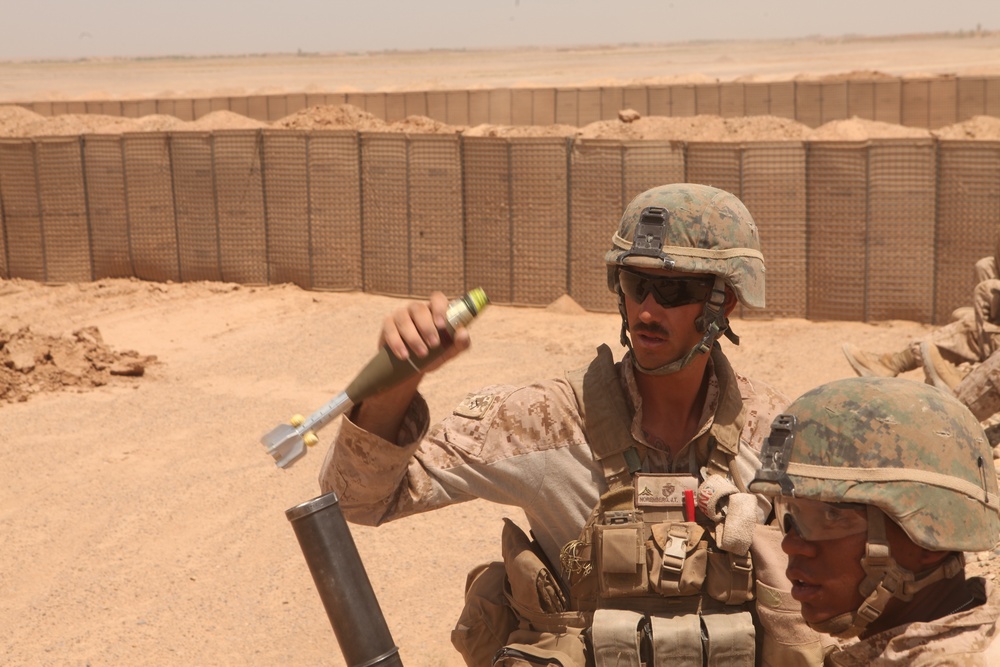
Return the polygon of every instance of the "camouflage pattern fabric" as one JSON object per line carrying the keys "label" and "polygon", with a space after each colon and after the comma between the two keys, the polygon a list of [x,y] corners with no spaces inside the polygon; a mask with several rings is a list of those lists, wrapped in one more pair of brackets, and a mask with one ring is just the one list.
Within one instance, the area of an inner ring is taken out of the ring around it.
{"label": "camouflage pattern fabric", "polygon": [[[976,364],[984,361],[1000,348],[1000,277],[997,270],[997,261],[992,255],[977,261],[974,266],[975,286],[973,290],[973,304],[971,308],[964,307],[955,311],[960,315],[957,320],[934,331],[927,340],[936,345],[948,361],[956,364],[967,363]],[[920,340],[909,345],[918,360],[922,359],[919,349]]]}
{"label": "camouflage pattern fabric", "polygon": [[835,381],[812,390],[794,401],[787,411],[793,418],[790,452],[786,440],[772,439],[765,450],[763,466],[750,490],[771,495],[782,494],[830,502],[849,502],[875,505],[898,523],[915,543],[927,549],[949,551],[982,551],[994,548],[1000,529],[1000,501],[991,450],[979,421],[957,399],[933,387],[903,379],[866,377]]}
{"label": "camouflage pattern fabric", "polygon": [[[319,475],[323,491],[336,490],[346,519],[359,524],[373,525],[476,498],[524,509],[536,539],[552,563],[558,563],[561,547],[578,536],[601,494],[606,491],[602,469],[593,458],[573,390],[565,379],[555,379],[521,387],[493,385],[471,394],[447,417],[430,429],[426,403],[420,398],[412,403],[395,445],[376,437],[344,419]],[[756,471],[760,464],[758,457],[773,418],[787,402],[787,398],[764,383],[754,382],[737,373],[737,386],[746,407],[746,420],[740,435],[739,466]],[[635,410],[631,431],[637,442],[647,443],[641,431],[642,409],[631,360],[617,363],[625,392]],[[647,445],[643,452],[644,466],[650,472],[688,472],[690,444],[672,462],[667,454]],[[705,406],[694,442],[712,426],[719,401],[719,383],[710,363],[710,382]]]}
{"label": "camouflage pattern fabric", "polygon": [[[647,190],[633,199],[624,212],[619,228],[613,237],[613,246],[604,257],[609,269],[609,288],[614,291],[614,267],[623,265],[650,268],[671,268],[683,272],[712,274],[724,278],[744,305],[753,308],[763,308],[765,304],[764,287],[764,264],[757,227],[750,213],[739,199],[730,193],[708,186],[696,184],[670,184]],[[630,255],[641,213],[648,207],[659,207],[669,211],[668,223],[662,242],[662,253],[659,258]]]}
{"label": "camouflage pattern fabric", "polygon": [[[320,485],[324,491],[336,490],[345,516],[352,522],[373,525],[476,498],[523,508],[534,537],[551,563],[559,563],[560,548],[578,536],[591,512],[607,489],[601,465],[593,459],[578,404],[569,383],[560,378],[522,387],[492,386],[471,394],[446,418],[430,429],[427,405],[420,397],[410,407],[396,444],[378,438],[344,419],[320,473]],[[708,394],[697,434],[675,459],[649,445],[642,434],[642,407],[630,358],[616,364],[622,387],[634,413],[630,430],[635,440],[644,445],[641,455],[646,472],[689,472],[691,464],[706,465],[702,452],[691,452],[695,442],[711,428],[721,398],[714,365],[710,361]],[[758,469],[760,452],[774,416],[787,404],[787,399],[765,383],[753,382],[737,373],[737,388],[745,407],[745,420],[739,435],[738,469]],[[798,615],[774,614],[762,620],[766,636],[788,636],[797,623],[805,637],[813,636]],[[779,549],[763,549],[773,561],[755,563],[761,570],[774,573],[776,581],[768,582],[786,592],[791,588],[784,576],[785,558]],[[493,529],[476,526],[456,526],[456,531]]]}
{"label": "camouflage pattern fabric", "polygon": [[959,384],[955,389],[956,397],[971,410],[978,420],[984,421],[1000,411],[1000,354],[993,354],[983,362],[974,368]]}
{"label": "camouflage pattern fabric", "polygon": [[[998,271],[997,260],[994,256],[988,256],[980,259],[974,265],[974,279],[976,284],[987,280],[1000,278],[1000,271]],[[1000,235],[997,236],[998,242],[1000,244]],[[996,249],[1000,253],[1000,246]]]}
{"label": "camouflage pattern fabric", "polygon": [[980,578],[966,582],[971,596],[978,602],[985,599],[985,603],[968,610],[959,611],[930,622],[914,623],[898,627],[844,647],[827,656],[825,664],[829,667],[955,667],[992,667],[1000,664],[1000,634],[996,631],[1000,616],[1000,593]]}
{"label": "camouflage pattern fabric", "polygon": [[965,315],[958,320],[938,328],[926,337],[912,342],[908,345],[918,364],[922,363],[922,355],[919,349],[921,342],[928,341],[938,347],[943,357],[955,365],[965,363],[976,364],[982,362],[1000,347],[1000,328],[994,333],[983,329],[977,325],[975,313]]}

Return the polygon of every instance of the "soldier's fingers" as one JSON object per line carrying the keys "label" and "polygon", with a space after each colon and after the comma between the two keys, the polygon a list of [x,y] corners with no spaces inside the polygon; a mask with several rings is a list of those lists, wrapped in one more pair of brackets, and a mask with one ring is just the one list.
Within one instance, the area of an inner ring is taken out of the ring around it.
{"label": "soldier's fingers", "polygon": [[446,295],[441,292],[437,291],[430,294],[429,304],[433,319],[433,325],[435,336],[438,332],[447,330],[447,312],[450,303]]}
{"label": "soldier's fingers", "polygon": [[468,329],[464,326],[460,326],[455,331],[452,337],[453,341],[452,347],[455,349],[455,354],[456,354],[469,348],[471,344],[471,337]]}
{"label": "soldier's fingers", "polygon": [[[414,302],[395,311],[385,319],[382,332],[382,339],[394,355],[401,359],[408,359],[411,353],[421,356],[426,354],[427,346],[421,337],[420,330],[414,320],[422,318],[431,322],[431,317],[425,305]],[[421,308],[425,310],[421,316]]]}

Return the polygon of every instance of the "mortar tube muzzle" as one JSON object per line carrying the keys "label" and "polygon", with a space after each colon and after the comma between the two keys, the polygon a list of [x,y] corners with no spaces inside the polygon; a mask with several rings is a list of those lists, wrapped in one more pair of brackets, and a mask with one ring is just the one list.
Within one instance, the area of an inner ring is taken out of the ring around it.
{"label": "mortar tube muzzle", "polygon": [[338,496],[332,491],[286,510],[285,515],[291,523],[348,667],[403,667],[396,648],[349,529],[341,511]]}

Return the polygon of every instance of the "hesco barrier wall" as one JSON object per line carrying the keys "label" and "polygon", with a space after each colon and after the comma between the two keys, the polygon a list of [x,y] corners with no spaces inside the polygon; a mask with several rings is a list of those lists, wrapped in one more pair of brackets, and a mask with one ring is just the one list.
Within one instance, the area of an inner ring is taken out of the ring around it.
{"label": "hesco barrier wall", "polygon": [[723,143],[599,140],[266,129],[0,139],[0,276],[56,283],[131,276],[154,281],[216,280],[252,284],[292,282],[310,290],[359,290],[388,295],[423,297],[436,288],[452,295],[481,285],[496,303],[542,306],[567,293],[589,311],[615,311],[602,259],[623,208],[635,194],[660,183],[687,181],[712,184],[737,194],[756,217],[767,265],[767,309],[760,315],[818,319],[947,321],[952,310],[971,301],[973,262],[990,252],[1000,218],[1000,142],[923,139],[876,139],[859,142],[810,141]]}
{"label": "hesco barrier wall", "polygon": [[598,120],[614,120],[621,109],[631,108],[645,116],[688,116],[704,114],[728,117],[770,115],[793,119],[813,127],[832,121],[854,117],[935,130],[980,115],[1000,116],[1000,77],[943,76],[924,78],[884,78],[809,81],[743,82],[567,88],[523,88],[476,90],[289,94],[207,98],[24,102],[19,105],[46,116],[70,113],[139,117],[155,114],[171,115],[188,122],[214,111],[226,110],[269,123],[311,106],[350,104],[390,123],[415,114],[453,125],[539,125],[562,124],[582,126]]}

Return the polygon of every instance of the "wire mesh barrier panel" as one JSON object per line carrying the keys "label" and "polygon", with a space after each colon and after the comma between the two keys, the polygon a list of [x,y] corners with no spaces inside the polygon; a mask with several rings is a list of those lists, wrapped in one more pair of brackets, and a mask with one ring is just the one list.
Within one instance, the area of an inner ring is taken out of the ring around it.
{"label": "wire mesh barrier panel", "polygon": [[766,307],[761,311],[743,310],[743,316],[786,317],[805,317],[807,308],[807,242],[806,151],[803,142],[771,142],[744,144],[741,153],[741,199],[751,212],[759,229],[762,250],[766,264]]}
{"label": "wire mesh barrier panel", "polygon": [[865,142],[812,142],[808,148],[807,191],[807,317],[811,319],[863,320],[866,312],[866,274],[868,205],[867,148]]}
{"label": "wire mesh barrier panel", "polygon": [[411,260],[410,295],[423,297],[436,289],[451,295],[460,294],[465,290],[465,262],[462,239],[464,233],[460,142],[456,134],[442,135],[412,135],[407,137],[410,185],[408,193],[409,229]]}
{"label": "wire mesh barrier panel", "polygon": [[362,288],[361,201],[358,136],[354,131],[313,131],[308,138],[309,205],[310,215],[313,280],[314,289],[355,290]]}
{"label": "wire mesh barrier panel", "polygon": [[511,151],[512,255],[516,264],[512,282],[512,304],[538,306],[545,305],[567,293],[568,211],[567,193],[568,187],[568,140],[557,138],[511,138]]}
{"label": "wire mesh barrier panel", "polygon": [[969,142],[961,141],[941,141],[938,146],[937,227],[935,242],[935,304],[934,321],[947,323],[954,306],[970,304],[974,281],[973,264],[978,260],[995,252],[996,245],[993,241],[997,234],[1000,217],[1000,142],[992,141]]}
{"label": "wire mesh barrier panel", "polygon": [[7,249],[5,237],[5,218],[2,203],[2,197],[0,197],[0,278],[9,278],[10,276],[7,259]]}
{"label": "wire mesh barrier panel", "polygon": [[415,114],[453,125],[545,125],[555,123],[581,126],[603,119],[614,119],[620,109],[631,108],[643,115],[678,116],[709,114],[727,117],[769,115],[792,119],[813,127],[836,120],[858,118],[935,129],[981,115],[1000,115],[1000,76],[859,77],[855,76],[842,79],[759,82],[719,82],[590,87],[412,91],[404,92],[300,93],[185,99],[167,99],[22,102],[23,106],[43,115],[92,113],[135,118],[155,114],[171,115],[186,121],[195,120],[213,111],[226,110],[265,122],[274,122],[309,106],[350,104],[390,123]]}
{"label": "wire mesh barrier panel", "polygon": [[312,241],[310,237],[309,199],[308,195],[309,187],[306,153],[307,133],[300,131],[265,130],[262,135],[264,195],[269,283],[293,283],[308,289],[313,286],[311,258]]}
{"label": "wire mesh barrier panel", "polygon": [[903,319],[924,322],[932,321],[934,285],[935,189],[936,157],[933,141],[909,140],[871,140],[868,151],[868,217],[865,321]]}
{"label": "wire mesh barrier panel", "polygon": [[0,196],[3,200],[7,267],[10,276],[38,281],[48,281],[44,238],[41,219],[41,209],[36,171],[36,143],[31,140],[12,140],[0,140]]}
{"label": "wire mesh barrier panel", "polygon": [[46,280],[50,282],[90,281],[93,277],[92,254],[86,209],[86,198],[80,137],[51,137],[37,140],[36,157],[39,206],[45,252]]}
{"label": "wire mesh barrier panel", "polygon": [[408,224],[409,180],[408,144],[405,135],[393,133],[361,133],[361,166],[363,214],[362,223],[362,243],[364,250],[364,289],[368,292],[396,296],[409,296],[412,292],[410,281],[412,269],[410,228]]}
{"label": "wire mesh barrier panel", "polygon": [[248,284],[266,284],[268,280],[268,260],[262,160],[263,133],[256,130],[227,130],[213,132],[213,154],[219,234],[220,272],[223,280]]}
{"label": "wire mesh barrier panel", "polygon": [[683,145],[679,143],[644,141],[579,140],[573,143],[571,169],[571,195],[569,294],[575,301],[588,310],[607,312],[617,312],[617,298],[608,290],[605,264],[601,260],[611,246],[611,238],[627,203],[643,191],[661,184],[685,180]]}
{"label": "wire mesh barrier panel", "polygon": [[184,279],[181,273],[176,218],[174,206],[169,137],[167,133],[135,133],[123,135],[123,146],[126,192],[132,264],[137,278],[154,281],[180,281]]}
{"label": "wire mesh barrier panel", "polygon": [[608,291],[605,264],[599,259],[611,246],[611,238],[625,205],[624,170],[624,146],[620,141],[599,140],[579,140],[574,142],[571,157],[571,184],[570,197],[571,217],[569,240],[569,295],[580,305],[589,310],[612,312],[617,311],[617,299]]}
{"label": "wire mesh barrier panel", "polygon": [[130,244],[128,209],[126,198],[124,156],[121,135],[83,135],[83,155],[87,202],[87,214],[89,221],[93,259],[93,274],[95,279],[129,277],[135,275]]}
{"label": "wire mesh barrier panel", "polygon": [[[544,306],[566,293],[588,310],[613,312],[617,303],[607,288],[603,258],[624,206],[633,196],[658,184],[685,181],[711,184],[739,195],[756,218],[767,263],[767,308],[737,315],[821,319],[947,321],[953,309],[970,301],[973,262],[991,252],[1000,214],[1000,142],[911,138],[858,141],[696,142],[312,130],[251,129],[0,139],[0,276],[54,282],[133,276],[151,281],[219,280],[250,284],[291,282],[309,289],[362,290],[391,296],[420,297],[439,289],[453,295],[481,285],[496,303]],[[871,86],[866,103],[878,109],[878,86]],[[765,87],[747,83],[744,104]]]}
{"label": "wire mesh barrier panel", "polygon": [[211,135],[206,132],[185,132],[170,134],[171,161],[173,173],[174,200],[177,224],[180,270],[185,280],[221,280],[218,219],[215,194],[215,174],[213,169]]}
{"label": "wire mesh barrier panel", "polygon": [[513,299],[513,281],[514,265],[512,235],[511,143],[505,139],[497,137],[465,137],[462,141],[462,161],[465,207],[465,253],[466,287],[481,286],[494,304],[510,304]]}

